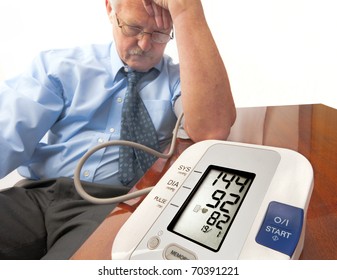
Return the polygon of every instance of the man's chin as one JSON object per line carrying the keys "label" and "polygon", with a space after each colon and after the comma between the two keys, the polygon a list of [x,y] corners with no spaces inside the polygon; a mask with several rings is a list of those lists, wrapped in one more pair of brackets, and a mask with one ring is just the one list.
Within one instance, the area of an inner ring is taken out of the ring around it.
{"label": "man's chin", "polygon": [[137,71],[143,72],[147,72],[148,71],[156,65],[152,63],[153,62],[148,60],[150,59],[145,57],[139,56],[134,56],[129,59],[128,58],[127,64],[128,66]]}
{"label": "man's chin", "polygon": [[146,72],[150,70],[153,66],[154,65],[150,65],[143,63],[128,63],[129,67],[130,67],[135,70],[141,72]]}

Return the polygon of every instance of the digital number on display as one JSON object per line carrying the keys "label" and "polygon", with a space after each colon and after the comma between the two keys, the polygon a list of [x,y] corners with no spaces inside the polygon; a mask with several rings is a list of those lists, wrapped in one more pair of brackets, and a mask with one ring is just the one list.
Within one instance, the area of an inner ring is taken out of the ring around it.
{"label": "digital number on display", "polygon": [[184,203],[168,227],[168,230],[209,249],[215,252],[219,250],[238,212],[256,175],[253,173],[216,166],[210,165],[190,195]]}

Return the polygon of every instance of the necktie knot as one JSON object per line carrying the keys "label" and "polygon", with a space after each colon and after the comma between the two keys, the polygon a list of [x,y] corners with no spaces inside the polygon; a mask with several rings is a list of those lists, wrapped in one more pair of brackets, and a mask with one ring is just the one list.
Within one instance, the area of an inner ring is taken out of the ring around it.
{"label": "necktie knot", "polygon": [[133,84],[137,84],[139,80],[143,77],[145,73],[133,71],[129,71],[127,74],[128,80],[128,82]]}

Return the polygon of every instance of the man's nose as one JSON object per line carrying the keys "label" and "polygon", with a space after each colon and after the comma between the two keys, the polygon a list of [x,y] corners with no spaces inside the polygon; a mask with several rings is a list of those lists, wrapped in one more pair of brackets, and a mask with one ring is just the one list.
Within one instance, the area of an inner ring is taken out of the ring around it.
{"label": "man's nose", "polygon": [[141,32],[143,33],[139,34],[140,37],[138,39],[138,46],[145,52],[149,51],[151,49],[152,45],[151,33],[145,32]]}

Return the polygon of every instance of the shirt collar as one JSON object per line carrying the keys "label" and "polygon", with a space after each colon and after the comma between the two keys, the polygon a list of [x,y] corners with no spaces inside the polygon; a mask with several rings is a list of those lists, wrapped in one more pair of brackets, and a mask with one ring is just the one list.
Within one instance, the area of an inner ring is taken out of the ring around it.
{"label": "shirt collar", "polygon": [[114,43],[112,43],[111,46],[110,52],[111,64],[112,74],[114,81],[117,81],[125,77],[121,70],[123,69],[124,65],[123,61],[120,58],[117,52],[116,47]]}

